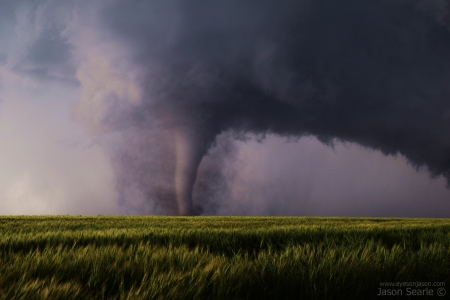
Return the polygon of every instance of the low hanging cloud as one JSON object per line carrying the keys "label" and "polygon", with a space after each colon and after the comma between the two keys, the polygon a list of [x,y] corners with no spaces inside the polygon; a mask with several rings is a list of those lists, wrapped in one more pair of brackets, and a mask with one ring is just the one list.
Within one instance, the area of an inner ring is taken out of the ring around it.
{"label": "low hanging cloud", "polygon": [[[38,3],[25,1],[3,5],[14,28],[15,43],[9,48],[1,48],[0,59],[4,58],[2,78],[18,76],[71,86],[80,92],[72,107],[72,117],[99,138],[114,171],[115,187],[120,203],[142,213],[239,213],[234,200],[242,196],[245,168],[239,170],[239,157],[246,148],[238,143],[256,135],[264,142],[264,136],[296,139],[313,136],[327,145],[347,143],[378,151],[384,155],[399,156],[416,168],[425,168],[433,178],[442,176],[450,183],[450,62],[450,9],[446,1],[348,1],[339,4],[329,0],[267,1],[186,2],[185,1],[92,1],[88,3],[43,1]],[[260,209],[242,208],[247,214],[253,212],[282,214],[289,209],[275,210],[260,205]],[[295,198],[296,193],[288,195],[291,188],[285,187],[285,198]],[[313,190],[314,181],[304,187],[305,194]]]}

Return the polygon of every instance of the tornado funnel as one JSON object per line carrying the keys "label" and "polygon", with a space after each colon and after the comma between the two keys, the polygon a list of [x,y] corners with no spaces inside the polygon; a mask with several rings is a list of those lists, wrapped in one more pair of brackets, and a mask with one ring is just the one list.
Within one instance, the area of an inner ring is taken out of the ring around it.
{"label": "tornado funnel", "polygon": [[200,136],[194,131],[196,130],[192,128],[180,126],[172,129],[173,141],[174,141],[175,165],[174,180],[176,200],[177,202],[179,215],[194,215],[192,196],[193,189],[197,175],[197,170],[200,163],[205,152],[205,148]]}

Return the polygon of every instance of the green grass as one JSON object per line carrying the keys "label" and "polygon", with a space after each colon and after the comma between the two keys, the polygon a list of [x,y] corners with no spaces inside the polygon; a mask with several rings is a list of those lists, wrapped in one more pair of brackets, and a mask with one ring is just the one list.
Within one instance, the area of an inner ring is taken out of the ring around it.
{"label": "green grass", "polygon": [[324,218],[266,217],[0,217],[0,299],[377,299],[379,282],[418,282],[445,282],[450,292],[450,219]]}

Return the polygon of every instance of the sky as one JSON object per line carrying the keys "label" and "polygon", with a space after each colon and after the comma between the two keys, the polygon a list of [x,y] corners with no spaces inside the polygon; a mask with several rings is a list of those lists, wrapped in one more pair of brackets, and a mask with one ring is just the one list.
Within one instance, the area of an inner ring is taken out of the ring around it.
{"label": "sky", "polygon": [[73,215],[121,214],[146,215],[280,215],[400,217],[450,217],[450,82],[450,7],[445,0],[350,0],[338,5],[331,0],[237,1],[118,1],[22,1],[8,1],[0,3],[0,142],[0,215],[68,214]]}

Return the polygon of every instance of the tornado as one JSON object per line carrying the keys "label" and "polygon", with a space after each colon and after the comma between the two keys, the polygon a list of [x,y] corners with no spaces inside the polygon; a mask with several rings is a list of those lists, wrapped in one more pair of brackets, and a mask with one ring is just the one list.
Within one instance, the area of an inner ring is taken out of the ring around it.
{"label": "tornado", "polygon": [[171,130],[174,144],[175,162],[174,180],[175,194],[179,215],[193,215],[194,213],[192,195],[193,189],[197,175],[197,170],[205,151],[201,140],[193,128],[179,126]]}
{"label": "tornado", "polygon": [[170,134],[173,142],[174,168],[173,177],[174,193],[177,206],[178,215],[194,215],[193,198],[192,194],[197,175],[198,168],[203,157],[207,153],[207,148],[204,142],[205,137],[201,135],[202,131],[199,125],[189,117],[179,112],[172,107],[166,107],[160,110],[160,117],[162,118],[164,126]]}

